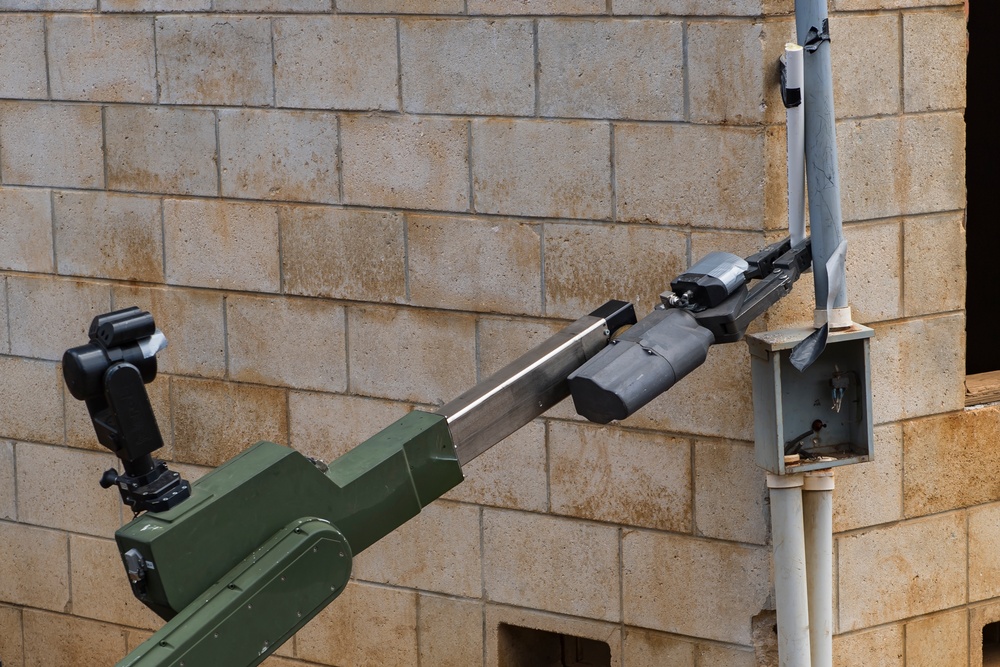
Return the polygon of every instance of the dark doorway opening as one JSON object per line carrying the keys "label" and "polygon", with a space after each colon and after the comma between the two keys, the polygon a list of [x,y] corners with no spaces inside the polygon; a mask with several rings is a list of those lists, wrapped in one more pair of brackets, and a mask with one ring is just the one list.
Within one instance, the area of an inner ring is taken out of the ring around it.
{"label": "dark doorway opening", "polygon": [[967,358],[966,370],[969,375],[1000,370],[1000,322],[997,265],[1000,260],[1000,209],[997,204],[1000,184],[1000,90],[995,43],[995,26],[1000,24],[1000,3],[995,0],[971,0],[969,16],[970,47],[967,70],[967,97],[966,124],[967,138],[966,179],[968,196],[967,213]]}
{"label": "dark doorway opening", "polygon": [[505,624],[500,624],[498,628],[498,662],[501,667],[610,667],[611,659],[610,647],[607,643],[592,639]]}

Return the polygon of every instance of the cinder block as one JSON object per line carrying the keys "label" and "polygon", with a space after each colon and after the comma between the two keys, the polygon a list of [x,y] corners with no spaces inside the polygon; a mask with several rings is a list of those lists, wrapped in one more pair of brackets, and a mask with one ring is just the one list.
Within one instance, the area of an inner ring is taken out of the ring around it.
{"label": "cinder block", "polygon": [[684,116],[684,56],[683,27],[680,21],[541,20],[538,25],[540,114],[544,116],[599,118],[626,118],[634,120],[682,120]]}
{"label": "cinder block", "polygon": [[44,667],[52,665],[114,664],[126,654],[126,630],[112,625],[80,619],[72,616],[25,610],[24,619],[25,667]]}
{"label": "cinder block", "polygon": [[418,639],[420,664],[441,667],[468,667],[483,664],[483,609],[480,601],[468,601],[421,594],[418,598]]}
{"label": "cinder block", "polygon": [[839,627],[842,632],[861,629],[956,606],[966,601],[966,568],[967,548],[965,515],[959,511],[837,538],[838,570]]}
{"label": "cinder block", "polygon": [[728,16],[758,16],[765,13],[787,13],[792,0],[612,0],[612,13],[616,15],[676,15],[713,16],[717,15]]}
{"label": "cinder block", "polygon": [[751,620],[767,603],[770,590],[770,554],[767,548],[755,547],[645,531],[624,531],[622,540],[624,620],[627,624],[674,633],[747,645],[751,643]]}
{"label": "cinder block", "polygon": [[871,352],[874,420],[876,424],[964,408],[965,391],[963,375],[965,342],[964,315],[958,314],[904,321],[889,325],[877,326]]}
{"label": "cinder block", "polygon": [[50,11],[97,10],[97,0],[0,0],[0,10],[46,11]]}
{"label": "cinder block", "polygon": [[466,597],[479,597],[482,592],[482,558],[480,544],[480,509],[472,505],[436,501],[424,508],[421,513],[354,558],[352,575],[355,579]]}
{"label": "cinder block", "polygon": [[535,105],[533,27],[531,20],[442,20],[406,19],[400,22],[400,59],[403,107],[407,112],[490,115],[533,115]]}
{"label": "cinder block", "polygon": [[898,221],[859,225],[849,225],[843,229],[848,245],[846,262],[847,288],[854,321],[869,323],[902,317],[903,281],[903,245]]}
{"label": "cinder block", "polygon": [[168,199],[163,202],[167,283],[180,285],[277,293],[280,289],[279,241],[277,208],[269,205],[198,200],[178,200]]}
{"label": "cinder block", "polygon": [[274,92],[271,45],[271,25],[268,17],[204,16],[168,16],[156,18],[157,80],[160,87],[160,102],[167,104],[199,104],[267,106],[273,104]]}
{"label": "cinder block", "polygon": [[[117,467],[118,461],[110,452],[93,452],[64,447],[18,443],[16,447],[19,521],[46,527],[100,536],[111,536],[122,524],[122,502],[116,489],[102,489],[98,483],[106,469]],[[61,492],[53,492],[52,480],[55,475],[61,480]],[[66,498],[72,498],[74,502],[67,502]]]}
{"label": "cinder block", "polygon": [[694,499],[695,535],[754,544],[766,544],[769,532],[769,514],[765,473],[755,464],[754,449],[749,443],[696,440],[694,446]]}
{"label": "cinder block", "polygon": [[538,315],[542,313],[541,236],[537,226],[518,222],[411,215],[407,217],[407,232],[410,299],[416,305],[449,309]]}
{"label": "cinder block", "polygon": [[900,26],[898,14],[867,15],[835,14],[830,17],[831,55],[834,79],[835,110],[838,117],[867,116],[899,113],[901,100],[900,79]]}
{"label": "cinder block", "polygon": [[889,217],[903,214],[958,210],[965,204],[964,122],[960,113],[935,113],[899,117],[839,122],[837,128],[844,220],[860,220]]}
{"label": "cinder block", "polygon": [[0,300],[0,354],[5,355],[10,354],[10,349],[9,332],[9,324],[8,319],[7,280],[4,276],[0,283],[0,296],[2,296],[2,300]]}
{"label": "cinder block", "polygon": [[983,630],[986,625],[1000,621],[1000,603],[993,601],[970,607],[969,612],[969,635],[970,646],[969,663],[970,667],[984,667],[984,652],[979,648],[983,646],[984,635]]}
{"label": "cinder block", "polygon": [[[396,21],[389,18],[361,18],[338,16],[279,17],[273,20],[275,71],[275,102],[277,106],[356,110],[399,110],[399,101]],[[375,2],[364,0],[365,11],[374,11]],[[348,12],[340,1],[338,12]],[[420,3],[408,2],[411,7]]]}
{"label": "cinder block", "polygon": [[283,285],[286,293],[364,301],[387,302],[403,302],[406,298],[406,260],[405,223],[402,215],[393,212],[306,206],[280,207],[279,216],[281,228]]}
{"label": "cinder block", "polygon": [[407,414],[411,408],[406,404],[361,397],[308,392],[292,391],[289,396],[289,445],[304,454],[328,462],[335,459],[390,425]]}
{"label": "cinder block", "polygon": [[627,628],[625,630],[623,653],[625,664],[631,667],[658,667],[662,665],[669,665],[673,667],[695,667],[696,644],[670,635],[661,634],[638,628]]}
{"label": "cinder block", "polygon": [[50,192],[40,189],[2,187],[0,191],[0,218],[5,222],[0,229],[0,269],[44,273],[52,273],[54,269]]}
{"label": "cinder block", "polygon": [[997,555],[1000,550],[1000,505],[995,503],[969,509],[969,601],[976,601],[994,598],[1000,596],[1000,563],[997,559]]}
{"label": "cinder block", "polygon": [[130,286],[113,286],[113,300],[115,309],[136,306],[151,313],[157,325],[168,338],[168,347],[157,355],[158,368],[161,373],[172,373],[204,377],[221,378],[226,372],[223,296],[219,293],[200,290]]}
{"label": "cinder block", "polygon": [[49,21],[47,38],[51,93],[53,99],[148,103],[156,101],[157,93],[153,17],[133,16],[78,15],[65,14],[52,16]]}
{"label": "cinder block", "polygon": [[841,635],[833,637],[833,650],[839,667],[904,667],[904,648],[903,625],[893,625],[877,629],[848,635]]}
{"label": "cinder block", "polygon": [[158,13],[171,12],[207,11],[212,8],[212,0],[101,0],[101,12],[154,12]]}
{"label": "cinder block", "polygon": [[[14,446],[12,442],[6,441],[0,441],[0,520],[6,520],[17,521],[16,502],[16,488]],[[0,608],[0,623],[2,623],[2,608]]]}
{"label": "cinder block", "polygon": [[690,108],[690,119],[695,122],[747,125],[764,121],[765,101],[765,81],[771,83],[769,75],[773,70],[774,63],[763,63],[764,28],[763,24],[738,21],[690,23],[687,32],[687,49]]}
{"label": "cinder block", "polygon": [[1000,454],[995,454],[991,449],[975,446],[975,456],[963,455],[970,444],[992,442],[1000,433],[1000,408],[995,404],[970,410],[960,411],[903,424],[904,462],[904,507],[906,516],[918,516],[991,501],[997,497],[997,480],[1000,473]]}
{"label": "cinder block", "polygon": [[662,395],[630,417],[627,425],[637,428],[646,428],[677,433],[687,433],[745,441],[753,441],[753,411],[749,353],[744,343],[712,346],[705,363]]}
{"label": "cinder block", "polygon": [[693,497],[690,441],[656,434],[622,430],[617,428],[551,422],[548,433],[551,512],[585,519],[680,532],[691,532]]}
{"label": "cinder block", "polygon": [[935,109],[963,109],[966,105],[966,61],[968,46],[967,17],[956,7],[952,10],[929,13],[904,13],[903,18],[903,36],[905,48],[903,55],[904,91],[904,110],[914,112]]}
{"label": "cinder block", "polygon": [[[509,640],[501,642],[502,625],[518,629],[538,630],[550,634],[588,639],[607,644],[610,650],[610,660],[606,663],[613,667],[620,667],[623,663],[621,652],[621,625],[576,617],[563,616],[527,609],[522,609],[486,604],[486,655],[485,666],[490,667],[504,667],[510,664],[517,664],[517,657],[525,655],[536,657],[536,653],[543,653],[546,649],[528,641],[513,645]],[[557,654],[553,659],[561,660]]]}
{"label": "cinder block", "polygon": [[419,310],[360,307],[348,309],[349,369],[350,390],[354,393],[406,401],[441,404],[456,397],[475,384],[475,322],[472,316]]}
{"label": "cinder block", "polygon": [[[916,667],[936,667],[946,665],[964,665],[968,663],[970,653],[968,617],[968,613],[965,609],[946,613],[939,614],[907,623],[905,629],[906,664]],[[972,651],[979,651],[978,646],[972,646]]]}
{"label": "cinder block", "polygon": [[17,667],[23,664],[23,638],[22,610],[14,607],[0,606],[0,655],[6,656],[7,661],[13,667]]}
{"label": "cinder block", "polygon": [[469,207],[468,126],[465,120],[433,117],[351,115],[341,119],[343,190],[345,203],[400,208],[414,208],[436,210],[465,211]]}
{"label": "cinder block", "polygon": [[328,664],[331,659],[343,664],[376,665],[387,667],[410,667],[417,664],[417,592],[386,588],[352,582],[339,597],[296,635],[296,658]]}
{"label": "cinder block", "polygon": [[280,297],[263,298],[233,295],[227,299],[228,360],[230,379],[237,381],[323,391],[344,391],[347,387],[345,324],[344,308],[323,300]]}
{"label": "cinder block", "polygon": [[[14,523],[0,522],[0,600],[13,604],[57,611],[63,611],[69,602],[69,581],[68,538],[66,533]],[[50,664],[75,664],[51,662]]]}
{"label": "cinder block", "polygon": [[610,130],[607,123],[578,121],[479,119],[472,122],[472,172],[475,207],[478,212],[531,216],[597,219],[608,220],[612,213],[612,202]]}
{"label": "cinder block", "polygon": [[488,15],[596,15],[605,14],[607,10],[605,0],[468,0],[468,14],[473,15],[483,14]]}
{"label": "cinder block", "polygon": [[221,159],[221,195],[229,197],[251,199],[268,199],[294,201],[336,202],[339,197],[337,158],[337,120],[334,114],[296,111],[227,109],[219,111],[219,140]]}
{"label": "cinder block", "polygon": [[839,532],[901,520],[903,516],[903,431],[899,424],[887,424],[875,427],[874,461],[854,465],[842,466],[836,470],[834,500],[834,531]]}
{"label": "cinder block", "polygon": [[175,459],[181,462],[217,466],[262,439],[283,444],[288,442],[286,395],[284,390],[260,386],[191,379],[175,377],[172,383],[173,430]]}
{"label": "cinder block", "polygon": [[592,311],[610,299],[632,301],[640,318],[660,303],[659,294],[669,288],[669,281],[683,271],[687,263],[687,240],[685,232],[648,226],[611,226],[560,224],[546,224],[544,231],[544,251],[546,312],[549,316],[576,319]]}
{"label": "cinder block", "polygon": [[60,369],[56,363],[32,359],[0,356],[0,405],[4,406],[3,418],[0,422],[0,436],[37,442],[59,443],[63,441],[63,411],[62,390],[63,382]]}
{"label": "cinder block", "polygon": [[63,187],[96,188],[104,187],[104,158],[102,146],[101,107],[91,105],[14,102],[0,103],[0,166],[5,184],[38,185]]}
{"label": "cinder block", "polygon": [[696,659],[698,667],[756,667],[760,664],[754,650],[749,648],[742,648],[704,643],[697,646],[696,653]]}
{"label": "cinder block", "polygon": [[463,465],[464,481],[443,497],[449,499],[489,506],[544,512],[548,507],[547,469],[544,425],[539,420],[528,424],[475,459]]}
{"label": "cinder block", "polygon": [[215,0],[213,10],[217,12],[223,11],[237,13],[244,12],[248,13],[255,12],[299,12],[322,13],[331,11],[331,0]]}
{"label": "cinder block", "polygon": [[0,17],[0,62],[4,63],[5,74],[0,84],[0,97],[6,98],[39,99],[47,97],[47,76],[45,54],[44,27],[44,17],[38,14],[32,15],[22,15],[14,14]]}
{"label": "cinder block", "polygon": [[341,13],[375,13],[428,14],[465,14],[464,0],[337,0],[337,10]]}
{"label": "cinder block", "polygon": [[110,310],[110,288],[105,284],[72,280],[62,280],[47,276],[40,277],[10,276],[7,281],[10,324],[11,352],[16,355],[53,360],[60,360],[66,349],[87,343],[88,327],[94,317]]}
{"label": "cinder block", "polygon": [[[565,327],[566,322],[550,322],[535,320],[519,320],[508,318],[481,317],[478,322],[479,354],[479,379],[484,380],[549,338]],[[578,317],[588,314],[583,311]]]}
{"label": "cinder block", "polygon": [[52,199],[57,263],[61,274],[151,282],[163,282],[163,248],[160,199],[99,192],[57,192]]}
{"label": "cinder block", "polygon": [[904,312],[908,316],[963,309],[965,302],[966,284],[962,277],[966,275],[966,236],[963,212],[907,219],[903,221],[903,241],[904,255],[915,260],[906,262],[903,267],[904,287]]}
{"label": "cinder block", "polygon": [[163,621],[138,600],[133,594],[126,575],[118,548],[114,540],[100,539],[72,534],[70,539],[71,593],[73,614],[106,622],[155,630],[161,626]]}
{"label": "cinder block", "polygon": [[105,111],[108,189],[145,192],[214,196],[218,194],[218,174],[216,160],[215,114],[210,110],[163,107],[124,106],[110,106]]}
{"label": "cinder block", "polygon": [[616,622],[621,619],[620,596],[618,528],[538,514],[486,509],[483,515],[483,567],[486,597],[489,601],[589,618]]}
{"label": "cinder block", "polygon": [[[627,222],[665,223],[669,225],[758,230],[763,228],[765,216],[765,137],[763,129],[716,126],[615,124],[616,191],[618,219]],[[685,168],[669,168],[669,164],[683,164]]]}
{"label": "cinder block", "polygon": [[882,9],[893,9],[948,5],[962,5],[964,0],[833,0],[830,7],[831,11],[848,11]]}

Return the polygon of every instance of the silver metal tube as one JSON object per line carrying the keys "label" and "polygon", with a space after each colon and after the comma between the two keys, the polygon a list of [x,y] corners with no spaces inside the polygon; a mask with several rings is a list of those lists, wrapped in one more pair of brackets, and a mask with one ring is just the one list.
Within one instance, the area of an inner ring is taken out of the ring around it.
{"label": "silver metal tube", "polygon": [[[825,311],[828,306],[829,277],[826,269],[828,260],[843,240],[840,184],[836,138],[832,69],[828,33],[828,15],[827,0],[795,0],[797,42],[804,47],[804,74],[805,144],[808,200],[815,286],[816,311]],[[831,308],[839,309],[848,307],[846,280],[844,286],[835,294]]]}
{"label": "silver metal tube", "polygon": [[611,335],[605,318],[588,315],[571,324],[535,348],[438,410],[437,414],[445,416],[462,466],[550,408],[569,394],[568,375],[606,346]]}

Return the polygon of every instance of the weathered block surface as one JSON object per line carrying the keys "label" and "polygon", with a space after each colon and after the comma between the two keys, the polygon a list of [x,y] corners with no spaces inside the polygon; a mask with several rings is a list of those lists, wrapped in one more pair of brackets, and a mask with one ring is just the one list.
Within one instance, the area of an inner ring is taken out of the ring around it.
{"label": "weathered block surface", "polygon": [[838,117],[867,116],[898,113],[901,101],[900,22],[897,14],[867,15],[836,14],[830,17],[831,46],[831,56],[834,78],[835,111]]}
{"label": "weathered block surface", "polygon": [[4,102],[0,105],[0,170],[5,184],[34,185],[85,188],[104,188],[104,156],[102,144],[102,114],[100,106],[42,103]]}
{"label": "weathered block surface", "polygon": [[847,667],[904,667],[904,646],[903,625],[892,625],[873,630],[834,637],[833,645],[838,664]]}
{"label": "weathered block surface", "polygon": [[[42,609],[63,611],[69,601],[68,536],[62,532],[20,524],[0,522],[0,601]],[[46,577],[36,577],[37,572],[46,572]]]}
{"label": "weathered block surface", "polygon": [[754,544],[767,544],[769,529],[766,480],[764,471],[756,466],[753,447],[746,443],[696,440],[694,446],[694,535]]}
{"label": "weathered block surface", "polygon": [[0,97],[7,98],[38,99],[45,98],[47,93],[47,72],[45,56],[44,17],[40,15],[24,15],[14,14],[0,17],[0,62],[4,63],[4,76],[0,82]]}
{"label": "weathered block surface", "polygon": [[955,606],[966,602],[966,521],[963,513],[955,512],[838,538],[837,545],[839,568],[839,627],[841,632],[864,628]]}
{"label": "weathered block surface", "polygon": [[486,598],[490,601],[609,621],[620,621],[618,530],[613,527],[535,514],[487,509],[483,513],[484,563],[483,567]]}
{"label": "weathered block surface", "polygon": [[57,192],[52,196],[56,257],[60,274],[152,282],[163,282],[163,236],[160,201],[156,198],[93,192]]}
{"label": "weathered block surface", "polygon": [[513,221],[452,218],[412,215],[407,218],[407,237],[410,298],[414,305],[461,310],[537,315],[542,314],[541,237],[539,227]]}
{"label": "weathered block surface", "polygon": [[[7,281],[8,301],[10,320],[10,345],[12,354],[55,361],[60,360],[66,349],[86,343],[86,333],[94,317],[110,310],[110,288],[105,284],[87,281],[65,280],[48,277],[11,276]],[[53,326],[53,318],[56,313],[59,318],[59,326]]]}
{"label": "weathered block surface", "polygon": [[121,556],[116,543],[110,539],[100,539],[78,535],[70,535],[71,594],[74,614],[119,625],[135,626],[155,630],[162,626],[163,621],[139,601],[133,594],[123,567]]}
{"label": "weathered block surface", "polygon": [[25,610],[24,617],[25,667],[41,667],[49,665],[104,664],[114,664],[126,655],[126,630],[112,625],[77,618],[65,615]]}
{"label": "weathered block surface", "polygon": [[[769,549],[644,531],[625,531],[622,539],[624,620],[627,624],[674,633],[749,645],[751,638],[751,618],[764,607],[769,591]],[[732,581],[740,581],[740,586],[733,586]]]}
{"label": "weathered block surface", "polygon": [[333,114],[293,111],[257,110],[220,110],[219,115],[219,145],[221,165],[221,192],[222,196],[246,199],[264,199],[334,203],[339,199],[337,156],[338,147],[336,118]]}
{"label": "weathered block surface", "polygon": [[274,85],[272,78],[271,29],[269,20],[264,17],[206,16],[167,16],[159,16],[156,21],[157,81],[160,87],[160,102],[168,104],[206,104],[267,106],[273,103]]}
{"label": "weathered block surface", "polygon": [[455,599],[421,594],[418,599],[418,614],[417,627],[420,664],[444,667],[464,667],[481,664],[483,659],[483,609],[480,602]]}
{"label": "weathered block surface", "polygon": [[[277,18],[273,21],[275,102],[276,106],[353,110],[397,110],[399,106],[396,49],[396,21],[386,18],[327,16]],[[337,7],[341,13],[353,11],[341,1]],[[374,2],[364,0],[364,5],[374,10]]]}
{"label": "weathered block surface", "polygon": [[[764,222],[765,153],[763,132],[758,129],[691,125],[654,125],[616,124],[614,132],[615,136],[617,216],[621,221],[736,229],[762,229]],[[684,168],[665,169],[664,164],[683,164]]]}
{"label": "weathered block surface", "polygon": [[908,316],[963,309],[965,302],[966,286],[963,278],[966,274],[966,240],[964,213],[956,213],[908,218],[903,221],[903,245],[905,257],[920,259],[906,262],[903,267],[904,285],[904,312]]}
{"label": "weathered block surface", "polygon": [[488,115],[532,115],[535,105],[533,26],[530,20],[470,20],[466,21],[407,19],[400,22],[400,57],[403,109],[408,112]]}
{"label": "weathered block surface", "polygon": [[610,130],[606,123],[570,121],[487,119],[472,122],[472,173],[475,209],[479,212],[529,216],[601,219],[609,219],[612,213]]}
{"label": "weathered block surface", "polygon": [[401,418],[411,409],[407,404],[354,396],[293,391],[289,394],[289,445],[306,455],[316,457],[328,463]]}
{"label": "weathered block surface", "polygon": [[406,231],[403,216],[398,213],[322,207],[295,206],[279,208],[282,248],[282,272],[285,293],[380,302],[403,302],[406,297]]}
{"label": "weathered block surface", "polygon": [[0,442],[0,520],[17,521],[15,461],[14,452],[14,443],[5,440]]}
{"label": "weathered block surface", "polygon": [[835,471],[836,487],[834,494],[834,531],[838,532],[901,520],[904,516],[903,509],[903,440],[902,429],[897,423],[875,427],[875,452],[874,461],[841,467]]}
{"label": "weathered block surface", "polygon": [[233,289],[263,292],[279,292],[280,284],[278,216],[276,207],[262,204],[227,204],[215,201],[166,199],[163,204],[166,282],[172,284],[223,289]]}
{"label": "weathered block surface", "polygon": [[656,667],[660,665],[670,665],[676,667],[695,667],[696,644],[682,640],[673,636],[636,628],[627,628],[623,645],[623,657],[626,665],[634,667]]}
{"label": "weathered block surface", "polygon": [[216,147],[215,114],[210,110],[162,107],[126,106],[109,106],[105,112],[105,131],[108,189],[125,191],[214,196],[218,194],[218,179]]}
{"label": "weathered block surface", "polygon": [[903,55],[904,89],[904,103],[906,111],[925,111],[933,109],[960,109],[966,105],[966,49],[968,42],[967,17],[957,7],[953,10],[928,13],[903,13],[903,37],[906,48]]}
{"label": "weathered block surface", "polygon": [[226,312],[229,376],[236,381],[323,391],[344,391],[347,385],[345,312],[343,307],[320,300],[265,298],[233,295],[228,297]]}
{"label": "weathered block surface", "polygon": [[762,23],[730,22],[714,22],[694,23],[688,25],[687,38],[690,120],[701,123],[752,124],[763,120],[765,109],[765,68],[762,56],[765,29]]}
{"label": "weathered block surface", "polygon": [[343,117],[341,122],[342,164],[345,203],[352,204],[436,210],[463,211],[469,207],[468,164],[468,129],[466,121],[432,117],[351,115]]}
{"label": "weathered block surface", "polygon": [[968,663],[970,652],[981,652],[979,646],[969,644],[969,615],[966,609],[939,614],[907,623],[905,629],[906,663],[908,667],[933,667],[947,665],[964,665]]}
{"label": "weathered block surface", "polygon": [[61,370],[55,362],[0,356],[0,376],[5,380],[0,385],[0,404],[4,405],[4,415],[0,423],[0,436],[49,443],[62,443],[64,435],[63,422],[63,383]]}
{"label": "weathered block surface", "polygon": [[0,187],[0,218],[4,222],[0,227],[0,269],[19,271],[50,273],[54,268],[50,193],[45,189]]}
{"label": "weathered block surface", "polygon": [[690,533],[692,518],[692,498],[691,443],[686,440],[613,428],[556,423],[549,425],[549,464],[551,509],[553,513],[606,522]]}
{"label": "weathered block surface", "polygon": [[153,17],[136,16],[55,15],[48,20],[48,58],[51,91],[53,99],[146,103],[156,102],[157,93],[156,58],[154,50]]}
{"label": "weathered block surface", "polygon": [[0,654],[7,656],[7,660],[13,665],[21,665],[23,661],[23,639],[22,610],[14,607],[0,606]]}
{"label": "weathered block surface", "polygon": [[635,120],[681,120],[684,116],[683,30],[682,23],[669,21],[629,22],[562,20],[542,20],[538,27],[540,114],[544,116],[598,118],[625,118]]}

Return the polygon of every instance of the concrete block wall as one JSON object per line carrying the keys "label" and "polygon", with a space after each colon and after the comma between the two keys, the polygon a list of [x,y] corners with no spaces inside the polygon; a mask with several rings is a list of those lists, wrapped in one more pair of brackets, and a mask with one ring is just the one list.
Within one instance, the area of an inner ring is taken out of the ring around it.
{"label": "concrete block wall", "polygon": [[[793,31],[792,0],[0,0],[0,657],[8,667],[112,664],[160,624],[131,597],[111,537],[128,516],[96,480],[115,460],[97,445],[84,409],[61,386],[62,350],[81,343],[93,315],[132,304],[151,310],[170,340],[150,395],[166,439],[162,455],[192,479],[263,438],[331,459],[412,409],[442,404],[609,297],[632,300],[645,315],[673,276],[711,249],[747,253],[778,237],[785,222],[783,112],[776,86],[775,61]],[[520,626],[607,642],[614,666],[753,667],[773,660],[773,589],[765,475],[754,466],[748,354],[741,343],[715,349],[705,366],[622,425],[598,428],[561,405],[466,467],[467,481],[355,562],[355,579],[344,595],[265,663],[274,667],[337,665],[502,665],[502,627]],[[980,666],[982,625],[1000,619],[999,457],[992,453],[1000,422],[996,406],[964,411],[964,18],[959,0],[831,0],[850,295],[857,320],[873,326],[877,461],[838,471],[836,629],[837,665]],[[809,277],[756,327],[783,327],[811,317]]]}

